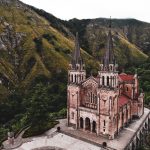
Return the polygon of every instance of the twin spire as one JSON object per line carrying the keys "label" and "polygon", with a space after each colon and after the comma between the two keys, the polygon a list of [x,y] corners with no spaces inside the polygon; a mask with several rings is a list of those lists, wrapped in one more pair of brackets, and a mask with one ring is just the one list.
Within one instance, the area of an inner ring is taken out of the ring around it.
{"label": "twin spire", "polygon": [[[110,16],[109,26],[109,30],[107,40],[106,50],[105,54],[103,58],[103,64],[105,68],[108,68],[109,66],[109,64],[115,64],[115,61],[113,47],[113,43],[111,29],[111,18]],[[76,69],[74,70],[78,69],[79,65],[81,68],[83,64],[81,56],[80,47],[78,37],[78,33],[76,33],[75,40],[75,46],[72,56],[71,65],[72,63],[72,69]]]}

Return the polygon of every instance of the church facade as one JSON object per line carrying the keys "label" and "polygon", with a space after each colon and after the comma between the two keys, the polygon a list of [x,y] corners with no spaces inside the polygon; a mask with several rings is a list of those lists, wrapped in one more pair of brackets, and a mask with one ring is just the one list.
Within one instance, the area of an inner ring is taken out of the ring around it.
{"label": "church facade", "polygon": [[86,78],[86,74],[85,65],[82,60],[81,55],[80,48],[78,40],[78,35],[76,35],[75,44],[75,48],[73,52],[72,60],[69,66],[68,75],[67,98],[67,116],[68,126],[71,126],[77,129],[82,130],[86,132],[91,132],[95,133],[99,136],[103,136],[113,140],[121,131],[121,130],[131,122],[134,117],[139,118],[143,115],[144,111],[143,101],[144,99],[144,93],[139,93],[139,83],[137,74],[129,75],[124,73],[118,74],[118,66],[115,59],[113,48],[113,42],[111,30],[111,25],[109,28],[104,58],[103,56],[102,62],[99,66],[99,69],[97,77],[93,77],[92,75],[88,78]]}

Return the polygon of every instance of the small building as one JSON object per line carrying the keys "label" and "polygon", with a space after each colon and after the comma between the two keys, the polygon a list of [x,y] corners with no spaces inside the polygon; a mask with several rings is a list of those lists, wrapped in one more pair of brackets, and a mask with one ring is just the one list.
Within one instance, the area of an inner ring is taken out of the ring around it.
{"label": "small building", "polygon": [[113,139],[120,133],[122,128],[126,126],[131,122],[133,118],[139,118],[143,115],[144,111],[143,101],[144,99],[144,93],[140,93],[139,88],[139,83],[137,74],[131,75],[123,73],[119,74],[118,71],[118,66],[115,59],[113,48],[113,43],[111,30],[111,26],[110,24],[107,40],[105,54],[100,65],[97,77],[93,77],[92,75],[88,78],[86,78],[86,74],[85,65],[81,57],[80,47],[78,40],[78,34],[76,35],[75,42],[75,48],[73,52],[72,60],[70,64],[70,68],[68,71],[67,101],[67,114],[68,126],[71,126],[77,129],[87,130],[95,133],[99,136],[103,136],[108,138]]}

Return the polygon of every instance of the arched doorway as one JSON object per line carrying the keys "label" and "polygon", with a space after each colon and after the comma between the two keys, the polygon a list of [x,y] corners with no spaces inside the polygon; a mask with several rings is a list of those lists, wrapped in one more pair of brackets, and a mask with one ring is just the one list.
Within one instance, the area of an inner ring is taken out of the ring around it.
{"label": "arched doorway", "polygon": [[85,120],[85,129],[90,131],[91,127],[90,120],[91,119],[87,118]]}
{"label": "arched doorway", "polygon": [[96,123],[97,122],[93,121],[92,126],[92,132],[96,133]]}
{"label": "arched doorway", "polygon": [[83,118],[81,116],[80,121],[80,128],[83,129]]}

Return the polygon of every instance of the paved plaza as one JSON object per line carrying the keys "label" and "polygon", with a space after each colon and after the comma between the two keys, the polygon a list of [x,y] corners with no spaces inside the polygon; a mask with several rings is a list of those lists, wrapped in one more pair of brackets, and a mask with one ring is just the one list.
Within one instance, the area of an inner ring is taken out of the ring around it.
{"label": "paved plaza", "polygon": [[52,137],[45,136],[32,138],[32,141],[25,143],[20,147],[14,150],[32,150],[36,148],[40,148],[37,150],[41,149],[39,150],[45,149],[41,147],[47,147],[47,149],[45,150],[51,150],[49,149],[56,150],[101,150],[101,148],[99,148],[99,147],[88,143],[74,138],[61,133],[58,133],[56,134]]}
{"label": "paved plaza", "polygon": [[[107,147],[108,149],[112,149],[123,150],[128,143],[129,143],[131,139],[136,133],[150,112],[150,110],[146,108],[144,108],[144,114],[141,118],[134,121],[126,128],[123,129],[120,133],[118,137],[113,140],[109,140],[106,138],[97,135],[88,131],[77,130],[72,128],[73,127],[67,127],[67,119],[63,119],[59,120],[61,122],[60,123],[50,130],[45,133],[44,135],[40,136],[23,139],[23,144],[19,147],[14,150],[18,150],[66,150],[102,150],[103,148],[101,147],[103,142],[107,142]],[[58,125],[61,129],[60,132],[57,132],[57,129]]]}

